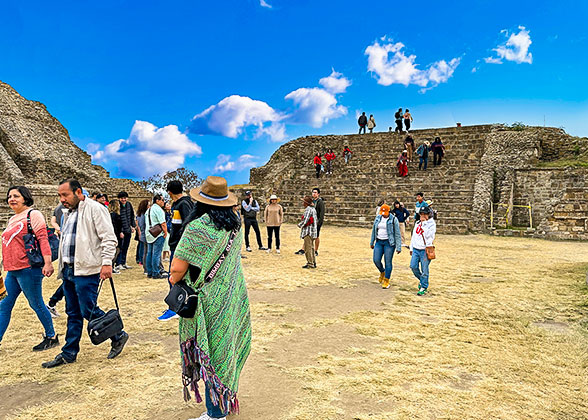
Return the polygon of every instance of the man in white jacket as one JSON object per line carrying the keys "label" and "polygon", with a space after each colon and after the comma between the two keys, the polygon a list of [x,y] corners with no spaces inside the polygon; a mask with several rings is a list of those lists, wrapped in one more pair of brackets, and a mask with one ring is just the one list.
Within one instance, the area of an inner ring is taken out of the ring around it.
{"label": "man in white jacket", "polygon": [[415,223],[411,239],[410,248],[411,261],[410,266],[415,276],[419,281],[419,290],[417,295],[421,296],[426,293],[429,285],[429,265],[430,261],[427,256],[426,251],[426,247],[433,246],[433,242],[435,238],[436,230],[436,223],[432,216],[432,210],[427,206],[419,208],[420,220]]}
{"label": "man in white jacket", "polygon": [[[68,211],[64,212],[58,262],[58,278],[63,278],[63,288],[66,301],[67,325],[66,342],[55,359],[42,364],[46,369],[74,362],[80,349],[79,344],[83,330],[83,320],[96,319],[105,314],[97,305],[98,289],[101,280],[108,279],[112,276],[112,263],[115,253],[117,242],[110,216],[105,206],[84,196],[80,183],[72,178],[60,182],[58,190],[61,203]],[[129,337],[127,333],[121,330],[111,338],[112,342],[108,358],[112,359],[120,354]]]}

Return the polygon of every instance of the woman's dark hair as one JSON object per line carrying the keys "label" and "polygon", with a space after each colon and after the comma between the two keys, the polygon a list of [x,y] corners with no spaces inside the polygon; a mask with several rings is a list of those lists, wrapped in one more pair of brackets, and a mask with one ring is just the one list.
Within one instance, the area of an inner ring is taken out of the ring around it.
{"label": "woman's dark hair", "polygon": [[164,198],[163,197],[161,194],[155,194],[152,201],[153,203],[157,203],[155,202],[157,201]]}
{"label": "woman's dark hair", "polygon": [[137,216],[140,216],[146,213],[147,210],[149,205],[149,200],[147,199],[143,199],[139,204],[137,211]]}
{"label": "woman's dark hair", "polygon": [[399,208],[400,206],[401,208],[400,203],[397,199],[394,203],[394,205],[395,207],[397,203],[399,206]]}
{"label": "woman's dark hair", "polygon": [[200,202],[196,202],[195,207],[183,224],[184,228],[191,222],[199,218],[205,214],[209,215],[215,226],[219,230],[223,229],[229,231],[239,229],[241,225],[241,218],[233,211],[233,207],[224,207],[214,206]]}
{"label": "woman's dark hair", "polygon": [[21,194],[24,199],[24,205],[28,206],[32,206],[34,204],[34,200],[30,191],[27,187],[23,186],[11,186],[8,190],[6,198],[6,202],[8,202],[8,197],[11,191],[15,189]]}

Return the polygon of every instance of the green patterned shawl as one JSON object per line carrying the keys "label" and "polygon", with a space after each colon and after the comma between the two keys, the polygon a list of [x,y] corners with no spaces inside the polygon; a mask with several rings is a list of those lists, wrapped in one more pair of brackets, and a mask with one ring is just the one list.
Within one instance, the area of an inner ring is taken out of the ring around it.
{"label": "green patterned shawl", "polygon": [[251,329],[248,297],[241,265],[242,232],[238,233],[226,258],[213,280],[205,285],[203,281],[205,275],[221,254],[229,239],[230,232],[217,229],[207,213],[187,226],[174,254],[174,258],[182,260],[202,269],[197,279],[191,279],[188,271],[184,279],[195,290],[202,287],[198,300],[198,307],[193,319],[180,318],[179,329],[183,371],[184,396],[187,401],[190,397],[190,390],[194,391],[198,402],[202,401],[197,385],[198,380],[202,379],[210,389],[210,397],[215,405],[220,405],[221,410],[236,413],[239,409],[237,397],[239,375],[250,352],[251,338]]}

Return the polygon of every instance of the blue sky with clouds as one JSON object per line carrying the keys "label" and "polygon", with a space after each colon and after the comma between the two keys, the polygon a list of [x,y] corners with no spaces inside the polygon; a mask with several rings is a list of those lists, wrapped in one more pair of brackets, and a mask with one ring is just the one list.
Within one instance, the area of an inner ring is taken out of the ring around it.
{"label": "blue sky with clouds", "polygon": [[141,177],[186,165],[201,175],[221,174],[234,184],[248,182],[249,167],[264,164],[281,143],[303,135],[356,132],[358,112],[374,114],[379,129],[388,130],[397,107],[410,107],[416,128],[517,121],[537,125],[562,126],[573,135],[588,136],[588,31],[584,28],[588,15],[588,1],[474,1],[424,2],[283,0],[177,1],[27,2],[3,0],[0,18],[0,78],[27,98],[42,101],[69,131],[73,140],[116,176]]}

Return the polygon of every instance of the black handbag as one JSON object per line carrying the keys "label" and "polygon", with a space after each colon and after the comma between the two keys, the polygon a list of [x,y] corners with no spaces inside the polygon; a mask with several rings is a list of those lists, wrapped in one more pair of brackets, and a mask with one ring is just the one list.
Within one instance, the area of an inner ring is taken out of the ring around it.
{"label": "black handbag", "polygon": [[104,280],[101,281],[98,291],[97,297],[88,324],[87,328],[89,336],[93,344],[97,345],[111,338],[122,331],[124,327],[119,308],[118,302],[112,277],[109,278],[112,290],[116,307],[116,309],[112,309],[100,317],[95,319],[92,319],[93,314],[97,304],[98,297],[100,293]]}
{"label": "black handbag", "polygon": [[[173,285],[168,294],[164,300],[169,307],[169,309],[184,318],[193,318],[196,312],[198,303],[198,295],[202,289],[193,290],[183,279]],[[226,246],[222,253],[207,273],[204,279],[205,284],[211,282],[229,253],[238,230],[233,230]],[[190,265],[189,267],[191,279],[195,282],[201,272],[200,268]]]}
{"label": "black handbag", "polygon": [[[39,242],[32,228],[31,224],[30,213],[34,210],[32,209],[27,212],[27,232],[23,237],[26,255],[27,255],[30,265],[34,268],[43,267],[45,263],[41,250]],[[54,261],[58,258],[59,246],[59,240],[55,234],[54,229],[46,228],[47,230],[48,240],[51,251],[51,260]]]}

